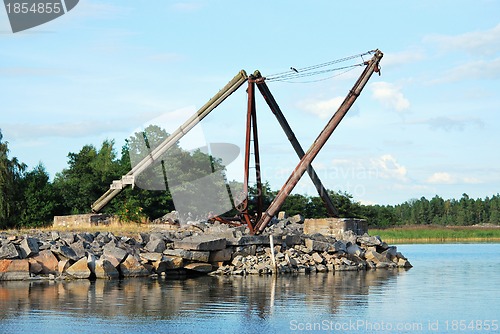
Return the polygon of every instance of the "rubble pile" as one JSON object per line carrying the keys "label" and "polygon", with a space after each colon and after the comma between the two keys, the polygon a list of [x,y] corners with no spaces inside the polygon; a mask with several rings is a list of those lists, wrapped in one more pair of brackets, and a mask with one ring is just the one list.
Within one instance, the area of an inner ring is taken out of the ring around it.
{"label": "rubble pile", "polygon": [[[351,270],[410,268],[412,264],[393,246],[389,246],[377,236],[357,235],[351,231],[342,232],[342,237],[335,237],[319,233],[305,234],[302,216],[274,220],[262,235],[250,235],[245,225],[236,227],[218,223],[192,222],[186,225],[149,233],[140,233],[134,237],[114,235],[110,232],[34,232],[29,235],[14,235],[0,232],[0,280],[67,279],[111,279],[131,277],[156,276],[176,277],[192,274],[230,275],[256,275],[296,273],[329,272]],[[271,238],[275,247],[270,248]]]}

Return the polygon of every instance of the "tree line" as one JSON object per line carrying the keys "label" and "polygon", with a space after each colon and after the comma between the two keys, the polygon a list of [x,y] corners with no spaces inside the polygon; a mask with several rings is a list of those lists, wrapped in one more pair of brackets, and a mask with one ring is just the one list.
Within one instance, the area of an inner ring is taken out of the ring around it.
{"label": "tree line", "polygon": [[[113,180],[119,179],[131,169],[131,160],[141,159],[149,152],[147,148],[154,147],[170,135],[159,126],[149,126],[145,131],[136,133],[128,138],[118,155],[114,140],[104,140],[99,148],[92,145],[86,145],[77,153],[69,153],[67,167],[55,175],[52,181],[44,166],[40,164],[29,170],[27,165],[10,155],[8,142],[4,140],[0,129],[0,228],[40,227],[51,225],[54,216],[86,213],[90,213],[90,205],[106,191]],[[482,199],[474,199],[465,194],[459,199],[446,199],[436,196],[429,200],[424,197],[410,200],[398,205],[363,205],[354,201],[349,193],[327,190],[342,217],[366,218],[370,226],[385,227],[405,225],[451,225],[500,224],[500,194]],[[123,220],[139,222],[160,217],[175,209],[167,181],[165,179],[166,189],[156,191],[127,187],[102,211],[119,216]],[[181,181],[185,178],[195,179],[205,176],[207,172],[204,162],[210,158],[212,172],[224,174],[224,167],[221,162],[198,150],[193,152],[185,151],[177,144],[167,151],[169,164],[157,164],[135,181],[144,183],[170,175]],[[327,217],[327,211],[320,197],[297,194],[291,194],[281,208],[290,215],[299,213],[309,218]],[[269,183],[264,183],[262,195],[264,207],[268,206],[278,192],[271,189]],[[250,211],[254,208],[255,187],[250,190]],[[237,214],[236,208],[226,214],[229,215]],[[190,191],[194,193],[197,189],[186,189],[188,196]],[[220,184],[214,184],[214,189],[221,189]]]}

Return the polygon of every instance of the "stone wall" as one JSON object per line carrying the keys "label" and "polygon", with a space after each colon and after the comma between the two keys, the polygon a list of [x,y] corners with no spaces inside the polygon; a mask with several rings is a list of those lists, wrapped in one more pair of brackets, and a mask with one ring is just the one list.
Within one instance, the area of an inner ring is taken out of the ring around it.
{"label": "stone wall", "polygon": [[304,234],[312,234],[319,233],[326,236],[331,236],[337,238],[342,238],[347,231],[352,231],[356,235],[363,235],[368,232],[367,222],[363,219],[351,218],[323,218],[319,219],[306,219],[304,222]]}
{"label": "stone wall", "polygon": [[84,228],[93,226],[104,225],[118,225],[119,223],[118,219],[106,214],[80,214],[78,215],[54,216],[53,227],[82,227]]}

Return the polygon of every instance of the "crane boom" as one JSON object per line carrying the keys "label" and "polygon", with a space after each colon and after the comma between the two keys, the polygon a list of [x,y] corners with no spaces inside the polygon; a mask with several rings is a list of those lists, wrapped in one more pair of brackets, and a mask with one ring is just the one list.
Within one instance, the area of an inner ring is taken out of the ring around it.
{"label": "crane boom", "polygon": [[365,62],[366,67],[361,75],[346,97],[341,105],[318,136],[309,149],[302,157],[295,169],[277,194],[276,196],[255,226],[254,226],[256,233],[261,233],[265,228],[272,218],[279,210],[288,196],[299,181],[304,173],[308,170],[312,162],[331,135],[358,97],[371,76],[375,72],[380,72],[379,63],[384,54],[380,50],[376,50],[374,55],[369,61]]}
{"label": "crane boom", "polygon": [[177,129],[164,141],[159,145],[147,156],[136,165],[125,175],[119,180],[113,181],[108,190],[98,199],[92,204],[91,208],[93,212],[98,212],[112,200],[116,196],[120,193],[125,186],[134,184],[134,178],[156,162],[163,154],[186,134],[205,117],[243,84],[247,81],[248,77],[245,71],[241,70],[233,79],[183,124]]}

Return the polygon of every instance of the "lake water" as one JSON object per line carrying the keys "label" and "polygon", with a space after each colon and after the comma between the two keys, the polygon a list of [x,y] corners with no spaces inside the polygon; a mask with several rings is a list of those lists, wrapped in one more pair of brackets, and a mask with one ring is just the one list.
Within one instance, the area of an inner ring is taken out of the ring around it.
{"label": "lake water", "polygon": [[363,272],[349,272],[272,277],[204,277],[182,280],[129,279],[121,281],[23,282],[0,282],[0,333],[152,333],[310,333],[314,332],[393,333],[500,333],[500,244],[431,244],[399,245],[398,249],[409,258],[414,267],[409,270],[378,270]]}

